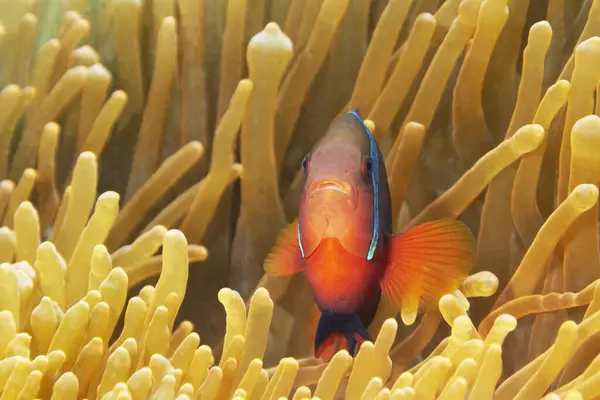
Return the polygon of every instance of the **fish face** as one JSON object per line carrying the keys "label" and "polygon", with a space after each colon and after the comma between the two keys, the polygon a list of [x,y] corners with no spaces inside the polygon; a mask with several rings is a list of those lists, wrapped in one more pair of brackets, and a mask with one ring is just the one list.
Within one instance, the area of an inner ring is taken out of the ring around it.
{"label": "fish face", "polygon": [[367,257],[372,240],[374,223],[374,182],[373,175],[374,161],[371,157],[369,139],[360,122],[354,115],[347,115],[331,127],[331,131],[302,162],[306,177],[299,210],[299,242],[304,257],[308,258],[318,247],[324,238],[336,238],[347,252],[360,257]]}

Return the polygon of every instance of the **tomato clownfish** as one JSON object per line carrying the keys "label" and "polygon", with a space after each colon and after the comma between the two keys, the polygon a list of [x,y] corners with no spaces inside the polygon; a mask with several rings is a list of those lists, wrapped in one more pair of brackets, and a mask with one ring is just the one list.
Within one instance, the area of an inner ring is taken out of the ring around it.
{"label": "tomato clownfish", "polygon": [[440,297],[457,289],[474,262],[474,239],[469,229],[461,222],[449,219],[424,223],[397,235],[392,234],[391,202],[384,160],[372,134],[357,111],[347,113],[332,125],[326,134],[302,162],[305,176],[297,220],[282,231],[275,247],[265,260],[265,270],[268,275],[286,276],[303,270],[321,313],[315,336],[315,356],[328,361],[338,350],[345,349],[352,355],[357,345],[370,339],[367,329],[375,314],[382,294],[401,311],[404,323],[413,324],[420,304],[435,306]]}

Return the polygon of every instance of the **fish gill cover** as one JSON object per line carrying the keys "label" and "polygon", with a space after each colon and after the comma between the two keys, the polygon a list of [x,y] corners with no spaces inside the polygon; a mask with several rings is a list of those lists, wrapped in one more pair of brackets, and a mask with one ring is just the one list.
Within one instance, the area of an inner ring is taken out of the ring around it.
{"label": "fish gill cover", "polygon": [[[0,0],[0,307],[0,399],[392,399],[591,399],[600,397],[600,265],[597,204],[600,175],[600,102],[595,100],[600,79],[600,0],[220,0]],[[396,322],[399,311],[383,301],[369,330],[375,342],[364,342],[354,359],[342,350],[327,365],[311,357],[314,303],[302,275],[291,278],[264,278],[262,264],[282,228],[296,217],[302,159],[335,118],[358,106],[387,160],[395,232],[437,218],[461,218],[477,237],[477,263],[458,291],[442,296],[438,309],[426,311],[410,328]]]}

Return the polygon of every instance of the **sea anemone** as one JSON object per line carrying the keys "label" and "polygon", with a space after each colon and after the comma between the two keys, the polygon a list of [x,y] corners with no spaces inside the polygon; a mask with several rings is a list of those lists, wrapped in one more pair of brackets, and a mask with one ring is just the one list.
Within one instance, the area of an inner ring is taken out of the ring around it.
{"label": "sea anemone", "polygon": [[[600,0],[227,0],[0,0],[0,255],[0,399],[284,399],[591,399],[600,397],[600,255],[597,206],[600,175],[600,68]],[[437,218],[461,218],[477,236],[476,263],[457,291],[442,296],[438,308],[424,311],[410,327],[398,322],[399,311],[383,300],[369,329],[374,341],[363,343],[355,356],[341,350],[327,363],[312,357],[315,306],[303,275],[282,279],[264,276],[262,264],[282,229],[296,218],[302,178],[301,160],[337,117],[358,106],[386,157],[396,233]]]}

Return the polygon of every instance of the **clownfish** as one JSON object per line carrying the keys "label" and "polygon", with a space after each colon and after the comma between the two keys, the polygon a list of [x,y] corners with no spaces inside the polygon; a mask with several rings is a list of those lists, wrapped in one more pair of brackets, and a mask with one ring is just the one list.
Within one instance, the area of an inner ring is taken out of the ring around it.
{"label": "clownfish", "polygon": [[420,305],[436,305],[440,297],[456,290],[467,275],[474,261],[474,239],[469,229],[461,222],[449,219],[423,223],[397,235],[392,234],[391,200],[384,160],[373,136],[356,109],[334,122],[324,136],[304,159],[302,165],[305,176],[297,219],[282,231],[273,250],[265,260],[264,267],[266,274],[274,276],[287,276],[303,271],[321,314],[314,339],[315,356],[326,361],[343,348],[353,356],[356,346],[370,339],[367,329],[377,310],[382,294],[401,311],[404,324],[413,324]]}

